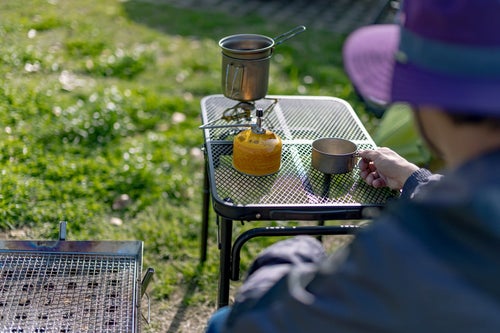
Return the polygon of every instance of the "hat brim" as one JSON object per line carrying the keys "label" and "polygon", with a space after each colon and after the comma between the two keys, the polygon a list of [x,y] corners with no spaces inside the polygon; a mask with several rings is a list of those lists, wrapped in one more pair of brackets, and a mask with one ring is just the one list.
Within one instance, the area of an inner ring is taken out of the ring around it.
{"label": "hat brim", "polygon": [[343,52],[344,68],[357,92],[366,100],[381,105],[387,105],[392,101],[391,96],[391,90],[394,66],[395,64],[394,55],[397,49],[399,41],[399,27],[396,25],[375,25],[360,28],[352,33],[344,43]]}
{"label": "hat brim", "polygon": [[472,113],[498,117],[498,111],[500,107],[500,78],[493,79],[469,77],[439,73],[421,68],[410,63],[403,63],[395,61],[395,56],[399,46],[400,30],[399,25],[375,25],[361,28],[351,34],[345,42],[343,50],[344,67],[353,85],[361,96],[366,100],[382,105],[386,105],[396,102],[405,102],[414,105],[425,105],[445,108],[448,112],[465,113]]}

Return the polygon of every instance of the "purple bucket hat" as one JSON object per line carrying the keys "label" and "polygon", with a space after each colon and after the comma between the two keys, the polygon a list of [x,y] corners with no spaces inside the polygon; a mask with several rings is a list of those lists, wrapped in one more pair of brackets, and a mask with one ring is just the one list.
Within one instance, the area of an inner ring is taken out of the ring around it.
{"label": "purple bucket hat", "polygon": [[402,7],[398,15],[399,25],[377,25],[360,28],[349,36],[344,46],[343,53],[345,70],[361,96],[371,101],[384,105],[394,102],[405,102],[415,105],[425,105],[442,107],[450,112],[479,114],[500,117],[500,0],[403,0]]}

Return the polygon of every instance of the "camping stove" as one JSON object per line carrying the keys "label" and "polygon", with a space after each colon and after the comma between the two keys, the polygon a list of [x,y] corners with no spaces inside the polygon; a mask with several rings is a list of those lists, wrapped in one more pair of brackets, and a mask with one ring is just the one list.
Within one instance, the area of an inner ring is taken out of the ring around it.
{"label": "camping stove", "polygon": [[[271,113],[278,102],[278,99],[274,98],[269,98],[265,97],[257,102],[260,103],[268,102],[265,107],[256,104],[256,101],[244,102],[237,102],[236,104],[232,104],[223,110],[221,117],[219,119],[215,119],[199,127],[201,129],[228,128],[238,128],[230,132],[233,134],[240,132],[242,127],[250,127],[255,125],[255,114],[258,109],[262,109],[264,118]],[[228,103],[234,100],[228,99]]]}
{"label": "camping stove", "polygon": [[24,241],[8,240],[0,241],[0,332],[56,332],[60,333],[103,332],[139,332],[140,328],[138,316],[140,312],[140,301],[155,270],[149,268],[141,283],[140,279],[143,245],[141,241],[65,241],[65,224],[61,223],[59,241]]}

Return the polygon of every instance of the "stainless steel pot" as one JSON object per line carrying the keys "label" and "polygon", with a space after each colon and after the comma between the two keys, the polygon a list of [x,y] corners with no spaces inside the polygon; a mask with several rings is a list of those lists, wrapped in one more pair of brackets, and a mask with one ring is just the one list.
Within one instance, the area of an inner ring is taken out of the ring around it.
{"label": "stainless steel pot", "polygon": [[[268,81],[271,56],[258,59],[236,59],[223,54],[222,59],[222,88],[224,95],[228,98],[240,101],[247,102],[257,100],[266,96],[268,88]],[[256,56],[258,54],[244,54],[245,57]]]}
{"label": "stainless steel pot", "polygon": [[348,140],[337,138],[320,138],[312,142],[312,158],[311,163],[314,168],[326,174],[340,174],[352,171],[356,163],[358,154],[357,153],[357,145]]}
{"label": "stainless steel pot", "polygon": [[275,46],[305,30],[305,27],[299,26],[273,39],[264,35],[252,34],[239,34],[230,36],[223,38],[218,42],[222,50],[222,73],[221,77],[222,89],[225,96],[231,99],[246,102],[257,100],[263,98],[267,93],[269,76],[270,60]]}

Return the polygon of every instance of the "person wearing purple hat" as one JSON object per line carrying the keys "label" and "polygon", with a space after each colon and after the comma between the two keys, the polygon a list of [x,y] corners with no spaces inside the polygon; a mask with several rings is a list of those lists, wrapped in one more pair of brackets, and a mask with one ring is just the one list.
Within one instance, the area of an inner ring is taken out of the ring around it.
{"label": "person wearing purple hat", "polygon": [[274,244],[257,257],[232,306],[218,311],[209,322],[208,332],[336,332],[500,332],[500,175],[500,32],[500,0],[403,0],[398,25],[380,25],[362,28],[350,34],[344,46],[345,69],[357,91],[364,97],[382,104],[405,102],[412,108],[422,136],[432,150],[446,162],[443,175],[435,175],[407,161],[388,148],[362,151],[360,166],[362,176],[369,185],[402,190],[400,199],[390,204],[369,226],[362,228],[348,246],[328,257],[318,241],[306,236],[293,238]]}

